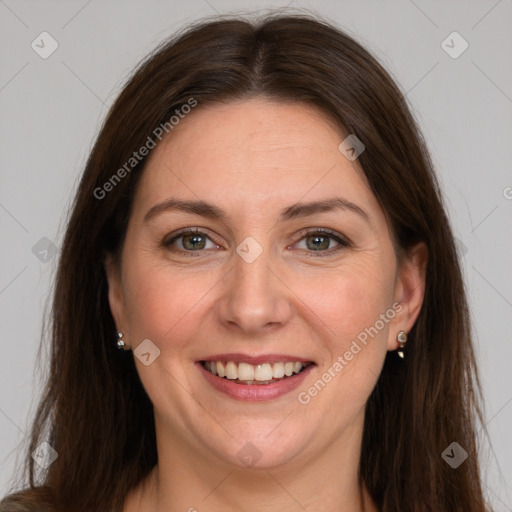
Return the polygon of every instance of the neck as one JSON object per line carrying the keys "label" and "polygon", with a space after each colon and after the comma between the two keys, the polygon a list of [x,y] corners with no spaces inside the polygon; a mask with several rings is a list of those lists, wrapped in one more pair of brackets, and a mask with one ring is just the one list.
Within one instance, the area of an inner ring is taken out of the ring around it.
{"label": "neck", "polygon": [[344,512],[378,512],[365,488],[360,487],[358,475],[363,415],[338,437],[326,444],[326,448],[319,453],[315,451],[314,455],[303,454],[277,467],[262,469],[237,467],[207,455],[200,455],[182,440],[177,438],[160,422],[156,422],[157,443],[159,463],[142,483],[128,495],[124,512],[140,511],[163,512],[185,511],[192,512],[224,512],[228,511],[273,512],[277,509],[283,512],[295,512],[307,510],[326,510]]}

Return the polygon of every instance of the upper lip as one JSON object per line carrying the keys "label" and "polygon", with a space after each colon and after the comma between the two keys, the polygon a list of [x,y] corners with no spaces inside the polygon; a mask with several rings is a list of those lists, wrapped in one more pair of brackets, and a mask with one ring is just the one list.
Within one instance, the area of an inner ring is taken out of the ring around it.
{"label": "upper lip", "polygon": [[232,361],[238,363],[243,362],[255,365],[267,363],[286,362],[301,362],[305,363],[309,362],[314,363],[311,359],[304,358],[299,356],[280,354],[270,354],[252,355],[240,353],[225,353],[205,357],[197,361]]}

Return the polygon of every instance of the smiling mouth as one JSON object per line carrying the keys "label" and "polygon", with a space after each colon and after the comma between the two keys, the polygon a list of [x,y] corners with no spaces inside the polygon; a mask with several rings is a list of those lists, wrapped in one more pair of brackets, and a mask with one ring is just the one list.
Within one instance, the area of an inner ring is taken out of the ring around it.
{"label": "smiling mouth", "polygon": [[309,362],[286,362],[266,363],[255,365],[242,362],[238,363],[231,361],[200,361],[201,365],[208,371],[217,377],[232,381],[237,384],[248,385],[256,385],[269,384],[293,377],[302,372],[306,368],[315,363]]}

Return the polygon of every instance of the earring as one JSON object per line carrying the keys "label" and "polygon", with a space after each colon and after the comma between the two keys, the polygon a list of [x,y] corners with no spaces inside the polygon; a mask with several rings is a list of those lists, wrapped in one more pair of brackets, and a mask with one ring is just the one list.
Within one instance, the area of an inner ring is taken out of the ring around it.
{"label": "earring", "polygon": [[399,344],[399,348],[398,353],[399,357],[404,358],[404,352],[403,350],[408,338],[406,331],[400,330],[397,336],[397,340]]}
{"label": "earring", "polygon": [[120,332],[118,332],[117,348],[120,349],[126,350],[130,350],[130,347],[126,345],[125,341],[121,338],[123,338],[123,334]]}

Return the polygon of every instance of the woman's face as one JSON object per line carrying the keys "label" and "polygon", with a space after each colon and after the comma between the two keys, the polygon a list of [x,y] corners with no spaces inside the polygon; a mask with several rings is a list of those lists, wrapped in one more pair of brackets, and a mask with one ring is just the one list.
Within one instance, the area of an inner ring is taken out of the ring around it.
{"label": "woman's face", "polygon": [[[276,467],[294,463],[297,467],[327,450],[352,445],[358,450],[365,405],[379,375],[387,350],[396,350],[398,330],[410,330],[418,313],[423,295],[422,266],[414,254],[398,265],[385,216],[357,166],[337,148],[347,135],[341,132],[322,113],[306,105],[278,103],[260,98],[206,107],[200,105],[176,125],[168,138],[152,151],[134,199],[119,275],[111,260],[107,260],[111,308],[118,327],[132,348],[139,375],[155,410],[158,437],[200,458],[239,466]],[[292,363],[309,363],[302,373],[282,376],[303,367]]]}

